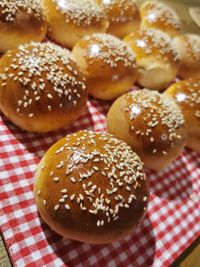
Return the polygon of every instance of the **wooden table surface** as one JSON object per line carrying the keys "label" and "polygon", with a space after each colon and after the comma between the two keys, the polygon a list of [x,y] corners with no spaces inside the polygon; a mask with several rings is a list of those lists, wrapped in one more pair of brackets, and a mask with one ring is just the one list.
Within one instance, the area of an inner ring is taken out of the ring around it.
{"label": "wooden table surface", "polygon": [[[182,21],[183,25],[183,31],[186,32],[190,32],[200,34],[200,29],[191,17],[189,11],[189,9],[195,7],[195,8],[199,8],[199,23],[200,21],[200,0],[162,0],[162,2],[164,2],[173,7],[173,8],[179,15]],[[172,266],[175,267],[177,266],[182,267],[200,267],[200,237],[199,237],[175,262]],[[0,237],[0,267],[12,267],[9,257],[3,240],[1,234]],[[136,1],[140,4],[144,2],[146,1],[144,0],[138,0]]]}

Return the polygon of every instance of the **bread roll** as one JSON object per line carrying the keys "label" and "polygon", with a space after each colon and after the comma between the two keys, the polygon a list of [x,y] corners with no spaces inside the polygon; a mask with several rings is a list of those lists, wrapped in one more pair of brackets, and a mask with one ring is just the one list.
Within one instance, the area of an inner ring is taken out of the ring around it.
{"label": "bread roll", "polygon": [[161,30],[166,33],[173,37],[181,33],[181,28],[182,28],[180,19],[176,13],[175,11],[165,4],[157,1],[147,1],[145,2],[144,2],[140,9],[142,19],[141,24],[141,29],[145,29],[152,28]]}
{"label": "bread roll", "polygon": [[101,6],[107,15],[109,22],[109,26],[107,32],[116,36],[120,38],[122,38],[128,34],[135,31],[139,28],[140,24],[140,14],[139,9],[135,1],[136,0],[96,0]]}
{"label": "bread roll", "polygon": [[184,118],[179,108],[172,99],[157,92],[145,89],[131,92],[122,96],[115,101],[109,110],[107,118],[108,127],[108,131],[117,137],[121,139],[131,146],[133,150],[137,153],[143,162],[145,167],[158,171],[162,169],[174,160],[180,153],[186,142],[186,135],[187,137]]}
{"label": "bread roll", "polygon": [[186,80],[180,81],[170,86],[165,92],[165,94],[171,96],[176,102],[182,110],[184,117],[185,117],[188,134],[187,145],[189,147],[192,149],[200,152],[200,79],[188,79],[190,80]]}
{"label": "bread roll", "polygon": [[165,89],[169,84],[169,83],[173,81],[177,74],[179,65],[178,63],[177,56],[171,45],[171,40],[169,36],[161,31],[152,29],[146,30],[140,30],[125,37],[125,42],[131,47],[133,51],[136,55],[136,61],[138,69],[138,77],[137,81],[142,87],[146,87],[150,89],[154,89],[161,90]]}
{"label": "bread roll", "polygon": [[12,122],[21,128],[33,132],[48,132],[65,126],[69,124],[77,118],[85,107],[87,99],[87,93],[84,76],[72,58],[70,52],[55,45],[48,43],[32,43],[19,46],[17,49],[8,51],[0,60],[0,109]]}
{"label": "bread roll", "polygon": [[105,32],[109,24],[107,20],[106,15],[100,7],[95,2],[95,0],[42,0],[44,12],[46,16],[49,25],[48,36],[52,39],[64,46],[71,48],[75,45],[75,43],[81,39],[84,35],[91,34],[95,32]]}
{"label": "bread roll", "polygon": [[93,34],[85,37],[77,43],[73,49],[72,53],[77,63],[84,72],[86,76],[87,85],[89,92],[93,97],[105,100],[111,100],[128,91],[135,81],[137,76],[135,61],[135,55],[131,50],[126,44],[126,43],[115,37],[111,35],[107,34]]}
{"label": "bread roll", "polygon": [[47,29],[47,25],[46,20],[42,12],[41,8],[40,1],[36,0],[17,0],[19,1],[13,0],[1,0],[0,3],[0,53],[3,53],[10,49],[14,48],[21,44],[32,41],[41,41],[44,39]]}
{"label": "bread roll", "polygon": [[180,66],[178,74],[181,78],[186,78],[184,79],[191,78],[200,78],[200,37],[199,35],[191,34],[184,34],[186,35],[182,35],[175,37],[172,41],[172,45],[178,55],[179,60],[180,62]]}
{"label": "bread roll", "polygon": [[121,239],[131,232],[133,228],[137,226],[142,219],[146,210],[148,201],[148,191],[147,184],[141,161],[128,145],[109,134],[97,133],[89,131],[81,131],[61,139],[46,152],[37,168],[35,178],[34,193],[39,211],[43,219],[54,231],[67,238],[94,244],[110,243]]}

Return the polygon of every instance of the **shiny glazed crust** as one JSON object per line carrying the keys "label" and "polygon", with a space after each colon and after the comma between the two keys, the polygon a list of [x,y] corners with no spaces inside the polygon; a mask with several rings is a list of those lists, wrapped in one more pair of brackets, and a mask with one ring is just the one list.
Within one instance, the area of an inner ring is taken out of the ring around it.
{"label": "shiny glazed crust", "polygon": [[21,128],[33,132],[48,132],[66,126],[77,118],[85,107],[87,99],[87,93],[84,76],[72,58],[71,53],[67,50],[59,47],[50,43],[29,43],[31,44],[22,45],[17,49],[8,51],[1,59],[0,64],[0,109],[12,122]]}
{"label": "shiny glazed crust", "polygon": [[194,150],[199,151],[200,153],[200,79],[191,79],[187,80],[183,80],[176,83],[170,86],[165,92],[166,95],[168,95],[174,99],[179,107],[181,108],[186,121],[186,124],[188,133],[187,146]]}
{"label": "shiny glazed crust", "polygon": [[73,49],[72,53],[77,63],[84,72],[86,76],[87,82],[87,86],[90,94],[96,98],[107,100],[114,99],[120,95],[128,91],[134,83],[137,76],[137,72],[135,62],[135,55],[128,46],[124,42],[117,38],[111,35],[107,34],[94,34],[85,37],[78,42]]}
{"label": "shiny glazed crust", "polygon": [[186,79],[191,78],[199,78],[200,80],[200,37],[199,35],[191,34],[184,34],[186,35],[182,35],[175,37],[172,41],[172,45],[178,56],[180,63],[180,67],[178,73],[179,76]]}
{"label": "shiny glazed crust", "polygon": [[62,45],[72,48],[83,36],[97,32],[105,32],[109,24],[107,20],[106,16],[101,8],[92,0],[83,0],[79,1],[75,0],[66,0],[62,1],[54,0],[42,0],[42,3],[45,15],[46,15],[49,27],[48,34],[49,37]]}
{"label": "shiny glazed crust", "polygon": [[43,219],[53,230],[67,238],[78,240],[83,242],[97,244],[114,242],[126,236],[133,228],[137,226],[142,219],[146,210],[148,201],[148,190],[145,176],[143,170],[141,161],[128,145],[109,134],[104,134],[85,131],[81,131],[65,137],[52,146],[46,153],[38,166],[35,178],[34,192],[38,208]]}
{"label": "shiny glazed crust", "polygon": [[147,1],[141,6],[140,10],[142,19],[140,28],[143,29],[153,28],[161,30],[166,33],[173,37],[179,35],[181,32],[181,28],[182,28],[180,19],[174,10],[173,10],[168,6],[167,5],[157,1]]}
{"label": "shiny glazed crust", "polygon": [[144,88],[143,90],[131,92],[122,96],[115,101],[111,107],[107,115],[108,131],[117,137],[128,143],[139,156],[144,164],[144,166],[154,170],[159,170],[165,167],[179,155],[186,142],[186,132],[184,118],[180,110],[173,100],[167,96],[164,96],[155,91],[151,91]]}
{"label": "shiny glazed crust", "polygon": [[0,2],[0,52],[2,53],[14,48],[21,44],[32,41],[41,41],[44,39],[47,29],[47,23],[41,8],[40,3],[35,0],[17,0],[19,1],[12,0],[8,1],[4,0]]}
{"label": "shiny glazed crust", "polygon": [[141,19],[139,9],[135,1],[136,0],[112,0],[108,1],[100,0],[96,0],[96,1],[103,9],[106,14],[109,21],[109,26],[107,32],[116,36],[120,38],[122,38],[128,34],[135,31],[139,28]]}
{"label": "shiny glazed crust", "polygon": [[138,69],[138,75],[137,82],[142,86],[151,89],[163,90],[173,81],[177,74],[179,66],[179,61],[178,63],[176,52],[171,45],[171,40],[169,36],[163,32],[153,29],[148,29],[144,30],[140,30],[125,37],[125,41],[132,49],[136,56],[136,61]]}

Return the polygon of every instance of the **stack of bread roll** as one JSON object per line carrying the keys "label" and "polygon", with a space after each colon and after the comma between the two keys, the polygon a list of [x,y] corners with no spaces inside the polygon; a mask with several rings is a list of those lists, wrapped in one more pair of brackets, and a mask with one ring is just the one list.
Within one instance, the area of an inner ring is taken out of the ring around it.
{"label": "stack of bread roll", "polygon": [[[30,0],[8,1],[4,0],[0,4],[0,52],[5,53],[0,60],[0,110],[11,121],[22,129],[31,132],[48,132],[69,126],[81,115],[86,106],[89,95],[100,100],[113,101],[107,116],[107,128],[109,133],[97,133],[85,130],[63,137],[46,152],[37,168],[35,179],[34,192],[38,208],[43,219],[56,232],[68,238],[94,244],[109,243],[119,240],[128,234],[143,220],[148,204],[148,185],[143,167],[158,171],[170,164],[181,152],[185,146],[200,152],[200,35],[182,34],[182,25],[178,16],[169,6],[157,1],[146,1],[140,8],[134,0]],[[142,89],[135,91],[130,90],[134,84],[138,84]],[[177,76],[184,79],[173,84]],[[51,40],[43,42],[46,36]]]}

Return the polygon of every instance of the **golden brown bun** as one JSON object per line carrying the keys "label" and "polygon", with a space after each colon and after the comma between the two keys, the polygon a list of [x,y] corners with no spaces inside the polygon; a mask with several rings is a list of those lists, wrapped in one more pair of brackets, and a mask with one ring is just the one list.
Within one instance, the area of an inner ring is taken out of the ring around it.
{"label": "golden brown bun", "polygon": [[47,29],[47,25],[46,20],[43,15],[40,4],[40,1],[34,0],[8,0],[10,1],[5,0],[1,0],[0,3],[0,52],[3,53],[10,49],[16,48],[19,45],[27,42],[34,41],[41,41],[44,39]]}
{"label": "golden brown bun", "polygon": [[161,30],[171,36],[175,36],[181,33],[181,23],[180,19],[174,10],[173,10],[168,6],[163,3],[156,1],[147,1],[141,6],[140,10],[142,19],[140,28],[143,29],[153,28]]}
{"label": "golden brown bun", "polygon": [[188,80],[184,80],[176,83],[170,86],[165,92],[165,94],[170,96],[174,99],[181,109],[186,121],[186,124],[188,133],[187,146],[194,150],[199,151],[200,153],[200,79],[190,79]]}
{"label": "golden brown bun", "polygon": [[138,69],[138,77],[137,81],[141,86],[146,87],[150,89],[154,89],[161,90],[165,89],[169,84],[175,78],[177,74],[179,65],[176,56],[175,52],[170,44],[171,40],[168,35],[158,30],[152,29],[148,29],[146,30],[140,30],[127,36],[124,40],[132,49],[136,55],[136,61]]}
{"label": "golden brown bun", "polygon": [[97,4],[94,0],[61,0],[63,1],[55,0],[42,0],[43,8],[49,25],[48,36],[57,42],[67,47],[72,48],[83,36],[97,32],[105,32],[109,24],[107,20],[106,15],[103,11]]}
{"label": "golden brown bun", "polygon": [[109,1],[101,0],[96,0],[101,6],[107,15],[109,22],[109,26],[107,32],[116,36],[120,38],[122,38],[130,33],[135,31],[139,28],[140,24],[140,14],[139,9],[135,1],[136,0],[107,0]]}
{"label": "golden brown bun", "polygon": [[107,100],[111,100],[128,91],[135,81],[137,76],[135,61],[135,56],[131,49],[127,46],[125,42],[111,35],[107,34],[93,34],[85,37],[78,42],[73,49],[72,53],[75,58],[77,63],[82,69],[85,73],[87,82],[87,86],[90,94],[96,98]]}
{"label": "golden brown bun", "polygon": [[131,146],[134,151],[139,155],[144,164],[144,166],[154,170],[160,170],[166,166],[178,156],[185,144],[186,140],[186,132],[183,115],[178,107],[172,99],[167,96],[162,95],[155,91],[151,91],[144,88],[143,90],[131,92],[122,96],[115,101],[109,110],[107,118],[108,127],[108,131],[117,137],[121,139]]}
{"label": "golden brown bun", "polygon": [[181,77],[186,79],[189,78],[200,78],[200,35],[190,34],[184,34],[186,35],[182,35],[175,37],[172,41],[172,45],[176,51],[180,62],[180,66],[178,74]]}
{"label": "golden brown bun", "polygon": [[5,115],[15,124],[28,131],[35,132],[45,132],[54,130],[66,126],[77,118],[86,105],[87,97],[87,92],[85,84],[85,79],[81,71],[72,58],[70,52],[50,43],[29,43],[31,44],[20,45],[17,49],[8,51],[0,60],[0,108]]}
{"label": "golden brown bun", "polygon": [[60,140],[49,149],[43,157],[37,169],[35,180],[34,192],[37,206],[44,221],[55,231],[66,238],[78,240],[87,243],[99,244],[104,243],[110,243],[121,239],[128,234],[139,224],[143,217],[148,203],[148,191],[146,179],[140,159],[131,149],[128,145],[109,134],[97,133],[89,131],[81,131],[68,136]]}

